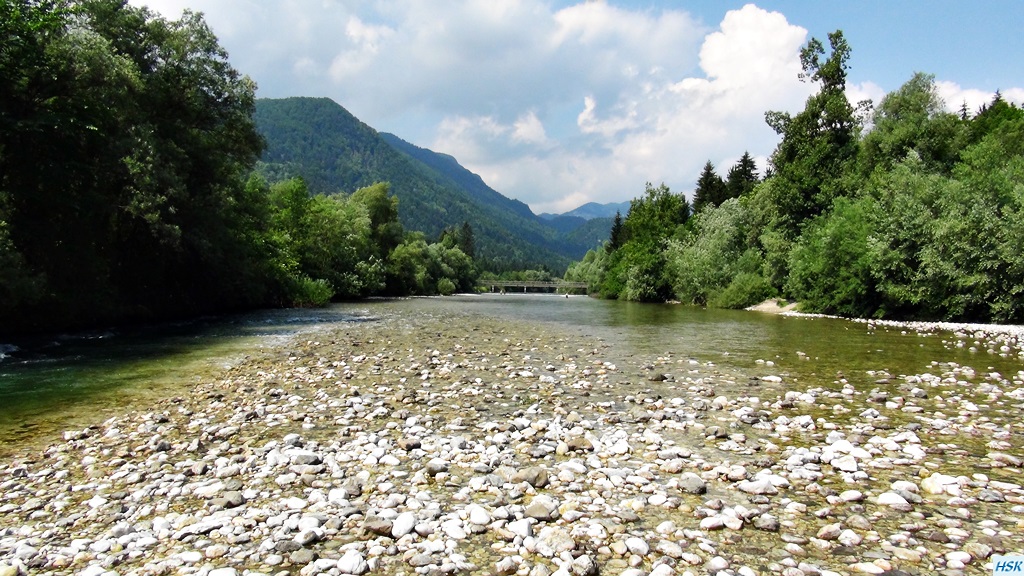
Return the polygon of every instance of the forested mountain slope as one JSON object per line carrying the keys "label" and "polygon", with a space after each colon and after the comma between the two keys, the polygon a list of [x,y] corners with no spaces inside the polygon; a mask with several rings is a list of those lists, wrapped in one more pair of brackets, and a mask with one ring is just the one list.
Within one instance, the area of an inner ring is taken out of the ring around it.
{"label": "forested mountain slope", "polygon": [[392,135],[383,135],[359,120],[338,104],[326,98],[257,99],[255,120],[268,145],[258,168],[271,181],[297,176],[304,177],[312,193],[350,192],[360,187],[383,181],[391,183],[391,193],[399,199],[399,219],[407,229],[423,232],[428,238],[435,238],[445,229],[469,222],[475,233],[479,258],[486,267],[497,270],[542,266],[558,271],[593,246],[571,241],[533,214],[525,204],[505,197],[488,187],[479,177],[459,165],[454,158],[416,147]]}

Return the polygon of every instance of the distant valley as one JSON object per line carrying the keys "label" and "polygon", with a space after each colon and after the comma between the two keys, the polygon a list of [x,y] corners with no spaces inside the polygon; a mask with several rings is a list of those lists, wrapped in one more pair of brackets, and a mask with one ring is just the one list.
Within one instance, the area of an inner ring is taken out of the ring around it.
{"label": "distant valley", "polygon": [[299,176],[305,179],[311,192],[323,194],[347,193],[383,180],[391,184],[391,193],[399,199],[399,218],[405,229],[422,232],[429,240],[438,237],[443,230],[469,222],[475,233],[478,258],[486,268],[496,271],[543,267],[559,275],[567,265],[607,239],[615,211],[628,212],[628,203],[604,205],[591,203],[562,215],[535,215],[525,203],[501,195],[451,156],[415,146],[392,134],[380,133],[356,118],[340,105],[326,98],[257,99],[254,118],[268,145],[257,168],[271,182]]}

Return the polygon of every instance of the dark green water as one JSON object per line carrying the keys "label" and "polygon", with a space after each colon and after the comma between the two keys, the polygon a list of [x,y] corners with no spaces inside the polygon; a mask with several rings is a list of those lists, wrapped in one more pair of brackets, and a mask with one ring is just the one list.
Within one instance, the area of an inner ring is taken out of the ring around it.
{"label": "dark green water", "polygon": [[877,377],[868,371],[886,371],[895,376],[940,371],[932,362],[954,362],[982,372],[998,371],[1009,376],[1024,368],[1017,358],[954,347],[951,334],[920,335],[895,329],[871,329],[865,324],[833,319],[785,317],[746,311],[704,310],[675,305],[645,305],[543,295],[489,295],[340,304],[324,310],[278,310],[184,323],[15,343],[20,348],[0,360],[0,447],[10,447],[72,427],[101,422],[131,404],[145,403],[146,398],[184,395],[196,379],[209,378],[249,353],[342,324],[396,321],[419,313],[450,318],[453,332],[465,331],[475,317],[508,320],[511,329],[520,324],[542,324],[580,338],[581,344],[599,342],[601,359],[638,365],[667,358],[680,367],[692,360],[705,367],[709,362],[738,377],[780,375],[793,385],[831,387],[840,372],[850,383],[871,385]]}

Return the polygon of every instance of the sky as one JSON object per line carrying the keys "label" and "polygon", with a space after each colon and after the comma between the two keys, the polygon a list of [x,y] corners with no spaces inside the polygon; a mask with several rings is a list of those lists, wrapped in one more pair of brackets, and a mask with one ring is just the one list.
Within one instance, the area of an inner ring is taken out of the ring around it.
{"label": "sky", "polygon": [[756,159],[761,172],[780,138],[763,121],[768,109],[798,113],[816,86],[799,81],[799,50],[812,36],[827,44],[827,34],[840,28],[852,49],[847,91],[853,103],[870,97],[875,103],[919,72],[932,74],[949,110],[977,109],[999,90],[1007,100],[1024,103],[1024,1],[874,0],[839,2],[764,0],[755,4],[725,0],[609,0],[605,1],[519,0],[129,0],[174,20],[186,9],[203,13],[235,68],[257,82],[259,97],[317,96],[331,98],[377,131],[392,133],[416,145],[449,154],[504,195],[524,201],[536,212],[565,212],[588,202],[622,202],[643,194],[646,182],[667,184],[673,191],[690,194],[706,161],[711,161],[722,177],[746,150]]}

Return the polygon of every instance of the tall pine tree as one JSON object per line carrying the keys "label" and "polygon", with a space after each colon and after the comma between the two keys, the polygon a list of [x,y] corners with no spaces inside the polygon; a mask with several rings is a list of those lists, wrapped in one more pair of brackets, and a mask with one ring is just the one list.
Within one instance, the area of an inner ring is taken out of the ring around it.
{"label": "tall pine tree", "polygon": [[714,165],[710,161],[707,161],[699,178],[694,193],[692,205],[694,213],[699,211],[708,205],[712,206],[716,206],[726,199],[726,184],[722,179],[715,171]]}
{"label": "tall pine tree", "polygon": [[726,191],[726,199],[740,197],[745,195],[750,192],[759,181],[756,164],[749,152],[745,152],[739,160],[729,171],[727,176],[725,185]]}

